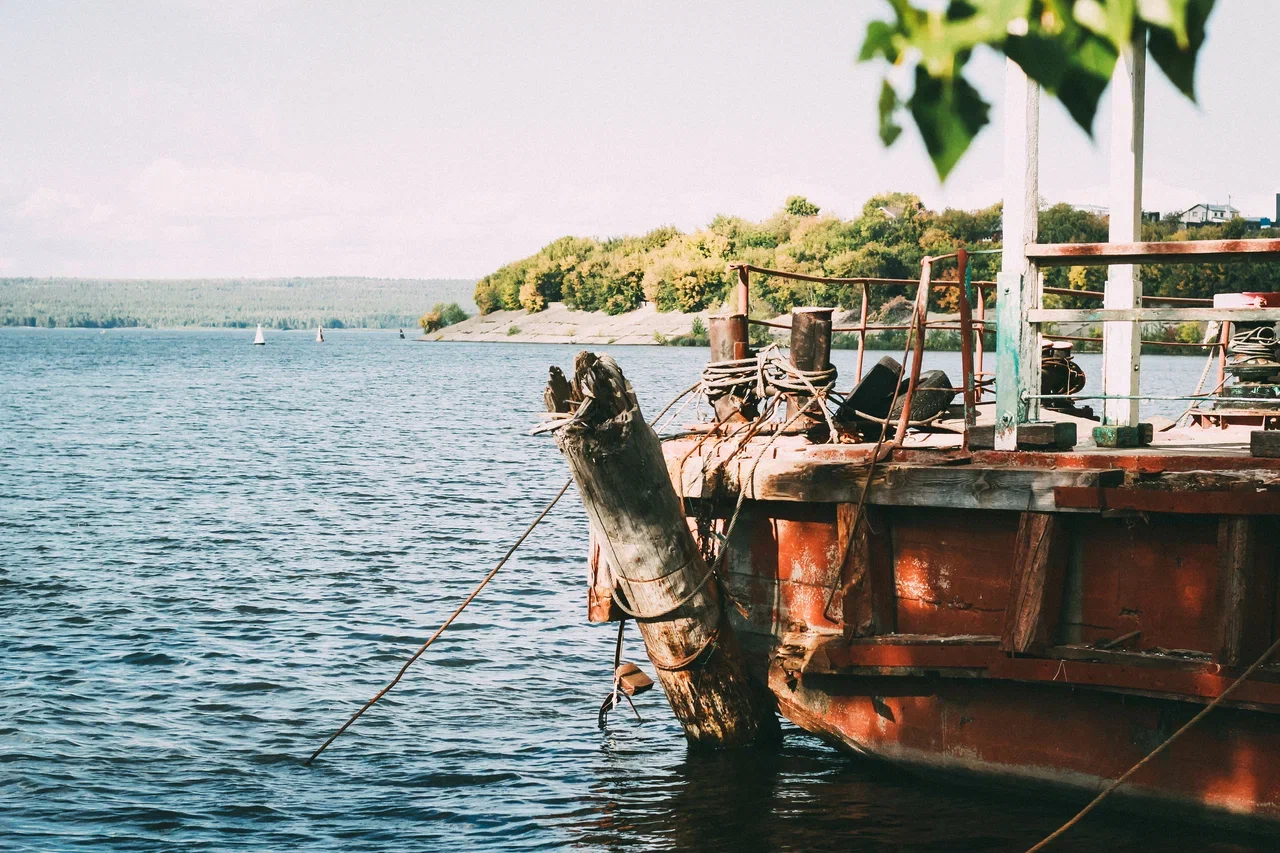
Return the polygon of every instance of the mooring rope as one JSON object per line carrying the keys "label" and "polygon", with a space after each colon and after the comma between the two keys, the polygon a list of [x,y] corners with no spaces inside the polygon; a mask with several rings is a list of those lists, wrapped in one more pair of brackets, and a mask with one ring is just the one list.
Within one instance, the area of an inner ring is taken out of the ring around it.
{"label": "mooring rope", "polygon": [[1276,652],[1280,647],[1280,640],[1278,640],[1269,648],[1216,698],[1166,740],[1126,772],[1111,783],[1093,800],[1072,818],[1044,839],[1029,849],[1026,853],[1037,853],[1047,848],[1049,844],[1063,835],[1078,823],[1124,783],[1154,758],[1169,747],[1184,734],[1196,725],[1224,701]]}
{"label": "mooring rope", "polygon": [[552,499],[507,551],[497,564],[482,580],[436,631],[405,663],[390,683],[376,694],[314,752],[303,764],[308,766],[335,740],[375,703],[393,688],[401,679],[407,670],[453,622],[461,613],[479,594],[487,584],[498,572],[533,530],[546,516],[566,492],[572,483],[572,479],[568,479]]}
{"label": "mooring rope", "polygon": [[[402,678],[408,669],[454,621],[496,575],[525,540],[561,499],[573,482],[570,477],[492,569],[435,632],[404,664],[393,679],[358,710],[303,763],[307,767],[332,743],[374,704],[391,690]],[[677,395],[649,422],[652,426],[681,399],[699,387],[700,383],[695,383]]]}

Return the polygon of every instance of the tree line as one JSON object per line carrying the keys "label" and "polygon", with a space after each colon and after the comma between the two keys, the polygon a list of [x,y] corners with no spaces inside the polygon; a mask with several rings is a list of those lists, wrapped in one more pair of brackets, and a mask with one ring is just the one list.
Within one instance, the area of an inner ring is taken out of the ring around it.
{"label": "tree line", "polygon": [[[555,300],[574,308],[619,314],[652,302],[660,311],[698,311],[723,305],[737,279],[727,266],[736,263],[835,278],[919,278],[922,258],[955,252],[956,248],[1000,249],[1002,204],[975,210],[929,210],[914,193],[885,193],[868,200],[857,217],[848,220],[829,215],[801,196],[790,197],[780,211],[760,223],[721,214],[704,228],[687,233],[666,225],[642,235],[603,239],[569,236],[553,241],[532,256],[506,265],[476,282],[473,299],[482,314],[502,309],[536,312]],[[1280,265],[1236,263],[1142,267],[1144,294],[1156,296],[1207,297],[1224,292],[1280,290]],[[802,304],[852,309],[860,304],[860,286],[809,282],[752,274],[751,314],[773,316]],[[1039,242],[1106,242],[1108,227],[1107,217],[1059,203],[1040,210]],[[1187,228],[1173,215],[1143,225],[1143,240],[1194,240],[1280,236],[1280,228],[1249,232],[1245,220]],[[1045,269],[1045,285],[1083,291],[1101,291],[1106,278],[1105,266]],[[973,278],[993,280],[1000,263],[998,253],[972,256]],[[869,307],[874,317],[906,288],[872,286]],[[1101,307],[1097,298],[1049,295],[1045,301],[1048,307]],[[958,295],[955,289],[935,289],[930,308],[944,312],[954,311]],[[940,279],[956,278],[953,266],[940,272]]]}
{"label": "tree line", "polygon": [[417,325],[422,306],[445,300],[467,304],[475,280],[386,279],[347,277],[316,278],[149,280],[144,279],[0,278],[0,325],[17,326],[110,328],[119,327],[252,327],[259,323],[276,329],[327,328],[410,328]]}

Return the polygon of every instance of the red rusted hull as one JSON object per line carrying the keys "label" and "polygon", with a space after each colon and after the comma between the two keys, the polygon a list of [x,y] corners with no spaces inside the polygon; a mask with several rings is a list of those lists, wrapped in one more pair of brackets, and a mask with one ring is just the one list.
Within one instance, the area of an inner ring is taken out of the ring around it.
{"label": "red rusted hull", "polygon": [[[756,675],[772,689],[782,714],[800,726],[857,752],[913,768],[1094,793],[1129,769],[1219,694],[1276,640],[1278,617],[1276,488],[1280,473],[1269,459],[1122,453],[900,456],[881,465],[863,527],[854,523],[867,448],[797,446],[763,458],[731,540],[721,581],[739,605],[730,615]],[[1268,665],[1122,789],[1127,802],[1280,826],[1280,665]],[[685,443],[668,443],[668,463],[703,534],[723,530],[739,487],[732,472],[718,485],[687,472],[710,470]],[[593,600],[598,620],[606,610],[598,577]]]}

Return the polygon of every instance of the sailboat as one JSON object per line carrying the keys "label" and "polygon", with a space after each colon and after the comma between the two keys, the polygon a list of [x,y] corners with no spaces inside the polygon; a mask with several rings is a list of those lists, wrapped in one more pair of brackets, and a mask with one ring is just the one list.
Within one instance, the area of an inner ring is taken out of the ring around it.
{"label": "sailboat", "polygon": [[255,337],[253,341],[253,345],[265,345],[266,342],[264,337],[262,325],[258,323]]}
{"label": "sailboat", "polygon": [[323,330],[322,326],[318,326],[315,341],[318,343],[323,343],[324,341]]}

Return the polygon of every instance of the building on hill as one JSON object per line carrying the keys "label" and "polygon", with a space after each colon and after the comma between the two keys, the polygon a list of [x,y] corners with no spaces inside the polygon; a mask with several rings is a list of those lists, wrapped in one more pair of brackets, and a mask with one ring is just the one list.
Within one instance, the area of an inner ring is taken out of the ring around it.
{"label": "building on hill", "polygon": [[1240,211],[1229,204],[1221,205],[1206,203],[1200,203],[1180,213],[1179,220],[1185,225],[1221,224],[1240,216]]}

